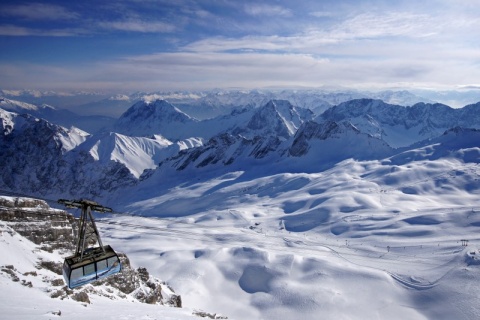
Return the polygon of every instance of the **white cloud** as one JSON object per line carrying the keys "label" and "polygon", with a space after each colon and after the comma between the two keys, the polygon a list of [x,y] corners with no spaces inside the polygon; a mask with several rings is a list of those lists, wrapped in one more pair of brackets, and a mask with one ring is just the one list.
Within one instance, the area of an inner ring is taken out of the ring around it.
{"label": "white cloud", "polygon": [[288,36],[271,35],[267,36],[247,36],[240,38],[233,38],[215,37],[201,40],[191,43],[182,49],[191,51],[212,51],[253,50],[264,50],[304,53],[320,53],[328,45],[342,44],[366,39],[382,41],[386,39],[398,37],[416,39],[432,37],[443,32],[446,27],[441,23],[427,15],[423,14],[397,13],[377,15],[371,13],[361,14],[328,28],[316,28],[312,26],[307,30]]}
{"label": "white cloud", "polygon": [[333,17],[335,15],[331,12],[327,11],[313,11],[315,12],[310,12],[309,15],[319,18],[329,17]]}
{"label": "white cloud", "polygon": [[413,86],[418,87],[455,87],[460,84],[473,83],[480,77],[480,71],[473,71],[466,65],[459,64],[454,61],[441,61],[435,60],[418,62],[405,60],[399,57],[386,60],[346,58],[342,59],[327,59],[305,54],[244,53],[240,54],[208,52],[180,52],[138,56],[114,61],[105,61],[90,65],[65,68],[51,68],[32,66],[19,67],[0,79],[0,87],[9,88],[19,83],[23,86],[41,89],[37,86],[44,84],[50,88],[70,89],[127,90],[154,90],[205,89],[217,87],[240,87],[249,88],[273,86],[307,86],[312,87],[325,85],[342,86],[363,89]]}
{"label": "white cloud", "polygon": [[20,27],[12,25],[2,25],[4,26],[0,26],[0,35],[5,36],[24,36],[31,35],[31,31],[28,28]]}
{"label": "white cloud", "polygon": [[103,22],[98,23],[99,27],[105,29],[127,31],[131,32],[154,33],[158,32],[161,33],[170,33],[176,30],[175,26],[167,23],[161,22],[151,22],[139,20],[127,20],[123,21],[119,21]]}
{"label": "white cloud", "polygon": [[2,16],[12,16],[32,20],[64,20],[75,19],[80,16],[76,13],[68,10],[61,6],[49,4],[37,3],[29,3],[31,4],[16,5],[2,6],[0,11]]}
{"label": "white cloud", "polygon": [[460,85],[457,87],[461,89],[472,90],[480,90],[480,84],[467,84],[465,85]]}
{"label": "white cloud", "polygon": [[349,39],[362,38],[375,38],[384,37],[401,36],[417,38],[435,34],[439,32],[440,27],[433,18],[425,14],[414,14],[406,12],[391,12],[384,14],[377,14],[367,13],[358,15],[351,19],[347,20],[336,28],[335,32]]}
{"label": "white cloud", "polygon": [[280,6],[275,5],[259,4],[248,4],[250,5],[246,5],[244,9],[247,14],[254,16],[280,16],[287,17],[292,16],[292,12],[290,10]]}
{"label": "white cloud", "polygon": [[11,25],[0,25],[0,36],[34,36],[57,37],[62,37],[79,35],[89,33],[85,30],[79,29],[48,29],[50,30],[44,29],[37,29],[22,27]]}

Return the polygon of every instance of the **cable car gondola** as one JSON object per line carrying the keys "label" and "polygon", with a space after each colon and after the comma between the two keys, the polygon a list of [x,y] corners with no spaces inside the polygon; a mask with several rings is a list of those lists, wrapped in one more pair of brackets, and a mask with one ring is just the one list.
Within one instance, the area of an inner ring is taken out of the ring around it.
{"label": "cable car gondola", "polygon": [[[121,271],[121,264],[117,254],[110,245],[103,245],[91,211],[106,212],[112,212],[111,208],[102,206],[93,201],[83,199],[81,200],[71,200],[59,199],[58,203],[63,204],[67,207],[72,208],[81,208],[80,227],[78,233],[77,244],[75,254],[65,258],[63,266],[63,276],[66,283],[70,289],[90,283],[117,273]],[[91,236],[95,236],[98,247],[88,247],[88,243]],[[92,230],[88,232],[87,228],[89,224]]]}

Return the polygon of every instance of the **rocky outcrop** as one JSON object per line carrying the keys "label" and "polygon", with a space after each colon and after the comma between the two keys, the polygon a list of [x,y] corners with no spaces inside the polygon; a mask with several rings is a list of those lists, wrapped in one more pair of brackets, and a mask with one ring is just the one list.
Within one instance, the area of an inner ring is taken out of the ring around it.
{"label": "rocky outcrop", "polygon": [[56,249],[67,251],[73,249],[74,237],[74,224],[75,220],[72,215],[63,210],[54,209],[50,208],[46,202],[42,200],[26,198],[0,197],[0,220],[7,221],[12,228],[21,235],[38,245],[44,250],[50,252]]}

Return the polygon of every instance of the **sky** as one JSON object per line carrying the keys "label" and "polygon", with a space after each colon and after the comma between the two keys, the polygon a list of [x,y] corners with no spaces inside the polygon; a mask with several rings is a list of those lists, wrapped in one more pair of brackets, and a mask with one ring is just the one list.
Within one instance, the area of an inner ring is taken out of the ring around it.
{"label": "sky", "polygon": [[78,90],[113,91],[201,90],[219,88],[296,88],[343,87],[359,89],[422,88],[443,89],[470,88],[480,89],[480,0],[432,0],[428,1],[350,0],[273,0],[269,1],[199,0],[31,1],[4,1],[0,5],[0,89]]}

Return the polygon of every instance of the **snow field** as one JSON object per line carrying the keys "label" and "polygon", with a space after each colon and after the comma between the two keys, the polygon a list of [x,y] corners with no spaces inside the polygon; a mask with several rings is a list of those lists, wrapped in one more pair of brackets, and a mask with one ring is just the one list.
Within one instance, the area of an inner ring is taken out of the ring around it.
{"label": "snow field", "polygon": [[[476,316],[475,302],[480,290],[469,282],[479,280],[478,262],[471,252],[479,253],[480,205],[478,195],[480,185],[478,165],[451,159],[440,159],[432,162],[394,164],[390,161],[360,161],[347,160],[322,173],[310,174],[283,174],[267,175],[250,181],[242,171],[209,179],[204,176],[171,189],[155,190],[158,196],[142,195],[143,200],[135,202],[130,199],[129,211],[149,217],[117,215],[104,220],[99,225],[108,240],[116,249],[127,253],[134,264],[145,266],[156,276],[171,284],[187,306],[218,312],[234,319],[298,319],[299,314],[306,319],[330,318],[349,319],[369,318],[408,319],[443,318],[469,319]],[[462,247],[461,239],[469,239],[468,247]],[[466,191],[461,185],[471,186]]]}

